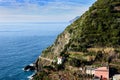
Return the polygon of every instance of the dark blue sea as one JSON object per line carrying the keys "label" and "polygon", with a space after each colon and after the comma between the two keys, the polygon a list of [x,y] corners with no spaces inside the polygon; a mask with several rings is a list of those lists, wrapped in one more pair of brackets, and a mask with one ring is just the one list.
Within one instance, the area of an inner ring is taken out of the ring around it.
{"label": "dark blue sea", "polygon": [[0,80],[28,80],[28,76],[33,75],[31,74],[35,73],[30,71],[26,72],[22,70],[25,66],[34,62],[45,48],[46,48],[54,42],[58,34],[60,34],[65,28],[68,24],[69,23],[0,23]]}

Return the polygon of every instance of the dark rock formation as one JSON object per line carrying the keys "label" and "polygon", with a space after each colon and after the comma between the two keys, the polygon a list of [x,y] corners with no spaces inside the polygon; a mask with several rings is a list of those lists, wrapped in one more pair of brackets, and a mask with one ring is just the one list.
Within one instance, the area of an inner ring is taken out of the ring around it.
{"label": "dark rock formation", "polygon": [[28,65],[26,66],[25,66],[24,70],[26,71],[30,70],[31,71],[35,70],[35,66],[33,65]]}

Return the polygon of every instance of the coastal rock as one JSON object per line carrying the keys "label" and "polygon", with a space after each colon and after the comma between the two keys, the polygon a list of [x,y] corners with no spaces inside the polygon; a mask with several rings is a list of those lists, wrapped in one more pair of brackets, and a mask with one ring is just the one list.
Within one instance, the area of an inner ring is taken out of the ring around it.
{"label": "coastal rock", "polygon": [[32,64],[25,66],[24,69],[25,71],[29,71],[30,70],[31,71],[35,70],[35,66]]}

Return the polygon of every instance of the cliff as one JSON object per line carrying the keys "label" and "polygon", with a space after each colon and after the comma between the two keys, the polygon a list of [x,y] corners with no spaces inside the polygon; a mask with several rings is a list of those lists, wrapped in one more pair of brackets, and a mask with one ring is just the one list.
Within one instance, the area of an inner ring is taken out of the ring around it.
{"label": "cliff", "polygon": [[[47,66],[51,64],[52,60],[54,60],[54,58],[61,55],[62,56],[69,53],[70,55],[71,53],[73,54],[75,53],[84,55],[85,53],[89,53],[87,54],[88,56],[90,52],[96,52],[102,51],[100,52],[108,53],[111,51],[120,50],[120,13],[120,0],[97,0],[89,9],[88,11],[87,11],[79,18],[70,25],[59,35],[58,36],[56,40],[53,45],[52,45],[42,52],[42,53],[36,62],[38,70],[38,72],[41,68],[41,66]],[[95,53],[95,55],[94,57],[98,56]],[[107,56],[110,56],[110,54],[107,54]],[[78,57],[76,56],[74,56],[74,57]],[[73,59],[73,55],[72,57]]]}

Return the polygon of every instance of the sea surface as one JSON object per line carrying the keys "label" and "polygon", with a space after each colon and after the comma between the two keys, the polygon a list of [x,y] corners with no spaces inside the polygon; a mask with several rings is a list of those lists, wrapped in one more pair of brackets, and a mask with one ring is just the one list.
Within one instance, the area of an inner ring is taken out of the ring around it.
{"label": "sea surface", "polygon": [[26,72],[22,70],[25,66],[34,62],[45,48],[46,48],[54,42],[58,34],[60,34],[66,27],[69,23],[0,23],[0,80],[28,80],[28,76],[32,75],[35,72],[30,71]]}

